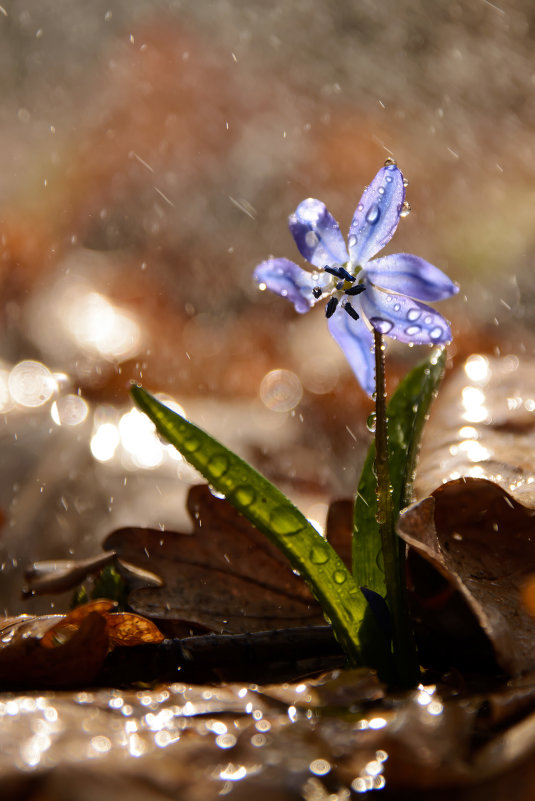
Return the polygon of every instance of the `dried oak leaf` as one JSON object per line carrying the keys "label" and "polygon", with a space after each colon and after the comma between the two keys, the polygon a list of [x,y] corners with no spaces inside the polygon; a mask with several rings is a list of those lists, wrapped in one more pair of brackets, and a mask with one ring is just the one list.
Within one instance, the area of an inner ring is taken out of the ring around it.
{"label": "dried oak leaf", "polygon": [[164,580],[163,588],[143,588],[134,590],[129,597],[130,606],[139,614],[162,621],[179,621],[220,633],[242,633],[277,628],[324,623],[323,615],[301,578],[293,574],[286,559],[275,547],[226,501],[214,497],[205,485],[190,489],[187,505],[194,527],[193,534],[138,528],[124,528],[111,533],[104,542],[104,548],[115,551],[120,559],[155,572]]}
{"label": "dried oak leaf", "polygon": [[467,478],[449,482],[438,488],[432,496],[413,505],[403,512],[398,523],[398,532],[408,544],[437,568],[462,594],[492,644],[497,662],[504,671],[512,675],[535,669],[535,622],[522,601],[521,589],[535,562],[535,519],[533,510],[524,507],[497,485],[483,479]]}

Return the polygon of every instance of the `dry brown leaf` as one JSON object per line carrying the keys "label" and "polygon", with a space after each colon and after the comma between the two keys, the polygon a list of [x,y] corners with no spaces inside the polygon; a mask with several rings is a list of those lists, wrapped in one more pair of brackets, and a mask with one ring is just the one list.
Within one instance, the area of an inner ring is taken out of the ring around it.
{"label": "dry brown leaf", "polygon": [[235,633],[324,623],[323,615],[301,578],[293,574],[286,560],[274,546],[225,501],[214,497],[206,486],[195,486],[189,493],[187,504],[194,526],[193,534],[138,528],[124,528],[109,535],[104,544],[105,548],[114,550],[120,558],[159,574],[166,584],[162,589],[137,589],[129,595],[129,602],[134,610],[145,616],[160,620],[182,621],[222,633]]}

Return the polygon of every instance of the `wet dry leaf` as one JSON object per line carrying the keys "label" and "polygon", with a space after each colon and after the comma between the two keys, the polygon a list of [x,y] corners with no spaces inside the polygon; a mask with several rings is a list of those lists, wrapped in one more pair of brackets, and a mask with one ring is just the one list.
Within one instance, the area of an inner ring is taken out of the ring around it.
{"label": "wet dry leaf", "polygon": [[115,602],[107,599],[102,599],[85,604],[76,608],[66,615],[61,617],[58,621],[52,628],[48,629],[41,639],[41,646],[45,648],[51,648],[56,647],[67,641],[73,633],[77,631],[83,620],[91,614],[97,614],[103,616],[117,606]]}
{"label": "wet dry leaf", "polygon": [[108,634],[110,639],[110,645],[115,646],[132,646],[144,643],[159,643],[164,640],[164,636],[153,622],[141,616],[125,612],[106,616]]}
{"label": "wet dry leaf", "polygon": [[522,600],[521,587],[532,569],[535,559],[535,518],[532,510],[522,506],[495,484],[481,479],[468,478],[449,482],[436,490],[432,496],[408,508],[400,517],[398,530],[403,539],[447,577],[465,598],[492,644],[498,663],[503,670],[515,674],[535,668],[535,620],[527,611]]}
{"label": "wet dry leaf", "polygon": [[185,622],[221,633],[237,633],[324,623],[323,615],[302,580],[291,571],[286,560],[274,546],[225,501],[214,497],[205,485],[191,488],[187,503],[194,527],[193,534],[138,528],[125,528],[111,533],[103,544],[128,562],[155,572],[164,580],[165,586],[161,588],[137,589],[129,595],[129,602],[135,611],[150,618]]}
{"label": "wet dry leaf", "polygon": [[6,621],[0,630],[0,682],[4,687],[57,688],[80,686],[94,682],[104,663],[110,649],[120,646],[130,647],[148,643],[157,644],[162,642],[164,637],[153,622],[129,613],[115,613],[116,603],[105,598],[76,608],[67,615],[34,617],[22,616],[18,619]]}
{"label": "wet dry leaf", "polygon": [[535,622],[522,595],[522,590],[529,582],[535,560],[535,370],[533,361],[510,357],[495,359],[481,355],[472,355],[450,380],[437,400],[424,439],[416,484],[417,494],[430,496],[402,513],[399,524],[399,533],[407,543],[439,570],[465,599],[491,643],[499,666],[511,675],[535,669]]}
{"label": "wet dry leaf", "polygon": [[[50,618],[16,624],[9,629],[2,631],[2,641],[0,649],[0,687],[38,687],[62,688],[89,684],[94,680],[108,652],[109,642],[106,621],[98,612],[92,611],[83,618],[77,627],[68,630],[68,637],[63,641],[54,641],[46,648],[42,642],[42,629],[46,626],[50,629]],[[61,627],[61,620],[56,625]]]}

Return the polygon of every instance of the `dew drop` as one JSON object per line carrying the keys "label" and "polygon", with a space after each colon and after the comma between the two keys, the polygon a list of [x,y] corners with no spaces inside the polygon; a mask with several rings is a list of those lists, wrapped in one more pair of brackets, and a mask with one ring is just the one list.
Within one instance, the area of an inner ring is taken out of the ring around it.
{"label": "dew drop", "polygon": [[393,308],[395,312],[399,312],[401,308],[400,304],[398,303],[396,303]]}
{"label": "dew drop", "polygon": [[217,498],[218,499],[224,499],[226,498],[225,494],[217,490],[216,488],[209,484],[208,488],[213,497]]}
{"label": "dew drop", "polygon": [[305,236],[305,241],[306,245],[310,248],[313,248],[317,246],[318,242],[318,237],[315,232],[311,231],[308,231]]}
{"label": "dew drop", "polygon": [[352,248],[356,246],[357,242],[357,238],[355,235],[351,235],[348,239],[348,244],[350,248]]}
{"label": "dew drop", "polygon": [[389,157],[384,161],[384,166],[388,169],[392,169],[396,167],[396,162],[393,158]]}
{"label": "dew drop", "polygon": [[216,478],[220,477],[228,470],[229,464],[227,456],[222,453],[215,453],[209,460],[206,466],[206,468],[210,475]]}
{"label": "dew drop", "polygon": [[387,334],[391,331],[393,327],[393,323],[391,321],[381,318],[370,318],[370,322],[377,331],[382,334]]}
{"label": "dew drop", "polygon": [[245,484],[235,487],[232,493],[232,499],[238,506],[247,507],[251,505],[256,500],[256,491],[252,486]]}
{"label": "dew drop", "polygon": [[443,333],[442,329],[438,326],[435,326],[430,332],[430,338],[434,340],[437,340],[441,338]]}
{"label": "dew drop", "polygon": [[382,524],[386,522],[386,516],[384,510],[380,510],[378,509],[375,516],[376,521],[378,524]]}
{"label": "dew drop", "polygon": [[405,329],[405,333],[409,336],[414,336],[420,332],[421,331],[421,327],[417,325],[411,325]]}
{"label": "dew drop", "polygon": [[200,442],[198,438],[194,437],[190,437],[185,439],[183,445],[184,449],[189,453],[192,453],[196,451],[200,448]]}
{"label": "dew drop", "polygon": [[371,225],[375,225],[379,221],[381,214],[378,204],[373,203],[370,207],[366,215],[366,222]]}
{"label": "dew drop", "polygon": [[384,195],[385,191],[385,189],[384,187],[380,187],[378,190],[378,192],[380,195]]}
{"label": "dew drop", "polygon": [[362,212],[364,207],[362,203],[359,203],[358,207],[357,208],[358,211],[361,212]]}
{"label": "dew drop", "polygon": [[376,413],[372,412],[367,419],[366,424],[367,429],[373,434],[376,430]]}
{"label": "dew drop", "polygon": [[336,571],[335,571],[332,577],[333,577],[334,582],[340,585],[344,583],[346,581],[347,577],[346,571],[338,570]]}
{"label": "dew drop", "polygon": [[405,200],[402,205],[400,212],[400,216],[404,218],[410,215],[411,209],[410,203],[406,200]]}
{"label": "dew drop", "polygon": [[432,317],[429,315],[427,315],[424,319],[424,323],[427,325],[431,324],[432,320]]}
{"label": "dew drop", "polygon": [[320,565],[325,564],[329,559],[329,552],[327,548],[323,545],[319,545],[312,548],[309,555],[310,560],[313,564]]}
{"label": "dew drop", "polygon": [[403,184],[404,188],[407,188],[409,184],[408,180],[405,177],[403,180]]}
{"label": "dew drop", "polygon": [[408,311],[407,316],[407,317],[410,322],[414,322],[419,319],[421,315],[421,311],[415,308],[413,308]]}
{"label": "dew drop", "polygon": [[294,534],[300,531],[305,527],[302,519],[298,512],[291,509],[286,506],[278,506],[273,509],[270,514],[270,525],[275,533],[283,535],[289,535]]}

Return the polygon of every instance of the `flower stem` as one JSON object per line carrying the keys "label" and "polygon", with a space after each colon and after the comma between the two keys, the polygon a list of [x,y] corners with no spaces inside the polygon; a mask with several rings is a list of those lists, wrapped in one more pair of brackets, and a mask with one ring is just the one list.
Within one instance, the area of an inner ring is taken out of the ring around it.
{"label": "flower stem", "polygon": [[377,519],[381,537],[382,553],[387,591],[386,599],[392,619],[392,644],[395,668],[399,685],[409,687],[414,686],[418,682],[419,670],[415,643],[408,608],[405,568],[405,545],[397,535],[395,529],[396,523],[392,498],[392,489],[389,462],[388,433],[388,423],[386,409],[385,363],[382,334],[374,329],[376,384],[376,424],[375,435],[377,490]]}

